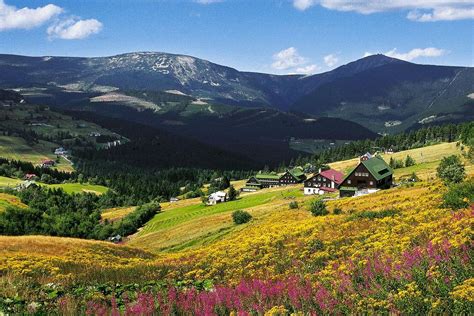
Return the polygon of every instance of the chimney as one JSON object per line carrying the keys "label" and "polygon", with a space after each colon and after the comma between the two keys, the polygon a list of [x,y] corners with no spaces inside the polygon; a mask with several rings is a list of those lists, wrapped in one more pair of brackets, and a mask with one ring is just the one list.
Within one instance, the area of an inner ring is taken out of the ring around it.
{"label": "chimney", "polygon": [[318,173],[321,173],[322,169],[323,168],[319,168]]}

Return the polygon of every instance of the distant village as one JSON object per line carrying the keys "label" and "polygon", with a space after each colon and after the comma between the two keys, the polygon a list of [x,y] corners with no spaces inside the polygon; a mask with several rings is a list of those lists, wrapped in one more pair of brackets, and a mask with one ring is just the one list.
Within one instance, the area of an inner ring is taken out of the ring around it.
{"label": "distant village", "polygon": [[[367,153],[359,157],[359,164],[346,174],[330,168],[321,168],[315,172],[309,172],[309,176],[305,174],[306,169],[299,167],[289,169],[282,173],[270,172],[263,172],[261,171],[247,180],[244,187],[239,190],[242,192],[254,192],[262,189],[299,184],[303,183],[303,191],[305,195],[321,195],[338,192],[339,197],[355,197],[376,192],[380,190],[387,189],[393,186],[393,170],[387,162],[378,154],[373,154]],[[219,191],[211,194],[207,197],[206,204],[213,205],[229,201],[228,193],[224,191]],[[176,202],[180,199],[172,198],[169,202]]]}
{"label": "distant village", "polygon": [[320,169],[309,177],[305,175],[303,168],[299,167],[288,170],[282,174],[272,173],[260,173],[248,179],[245,186],[241,190],[244,192],[252,192],[260,189],[300,183],[304,183],[303,190],[305,195],[322,195],[339,191],[339,196],[343,197],[358,196],[375,192],[382,189],[389,189],[393,184],[393,170],[383,159],[380,155],[367,153],[360,157],[359,164],[345,175],[337,170],[329,169]]}

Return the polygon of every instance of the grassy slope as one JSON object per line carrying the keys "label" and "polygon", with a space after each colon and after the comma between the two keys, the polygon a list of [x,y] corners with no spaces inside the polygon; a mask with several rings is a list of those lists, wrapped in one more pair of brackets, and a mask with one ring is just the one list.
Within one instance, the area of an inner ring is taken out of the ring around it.
{"label": "grassy slope", "polygon": [[162,205],[163,212],[157,215],[149,222],[143,228],[138,234],[131,239],[130,245],[136,245],[151,251],[166,250],[172,251],[200,245],[213,241],[238,228],[233,223],[231,217],[232,212],[239,209],[247,210],[257,219],[261,218],[271,211],[270,206],[287,204],[294,198],[303,196],[298,185],[289,187],[275,188],[254,193],[244,194],[238,200],[211,206],[204,206],[199,199],[186,200],[173,203],[166,203]]}
{"label": "grassy slope", "polygon": [[60,188],[64,190],[65,192],[70,194],[75,193],[87,193],[102,194],[108,191],[108,188],[104,186],[99,185],[95,185],[84,183],[83,184],[79,183],[66,183],[64,184],[59,184],[45,185],[49,188],[56,189],[56,188]]}
{"label": "grassy slope", "polygon": [[[56,160],[56,155],[53,154],[54,149],[58,147],[56,144],[44,141],[41,141],[37,144],[29,146],[23,138],[7,136],[0,136],[0,157],[15,160],[20,160],[30,162],[34,164],[40,164],[42,160],[49,159]],[[64,159],[62,157],[60,163],[55,167],[60,170],[71,172],[73,169],[70,163]]]}
{"label": "grassy slope", "polygon": [[[70,194],[75,193],[81,193],[88,192],[98,194],[102,194],[107,192],[108,188],[104,186],[98,185],[93,185],[85,183],[81,184],[82,183],[75,183],[55,184],[49,185],[37,182],[39,185],[44,186],[50,188],[62,188],[65,192]],[[5,187],[14,188],[19,184],[23,182],[22,180],[5,177],[0,176],[0,188]]]}
{"label": "grassy slope", "polygon": [[120,219],[124,217],[135,210],[137,208],[133,206],[131,207],[119,207],[107,209],[103,210],[101,216],[103,220],[115,221]]}
{"label": "grassy slope", "polygon": [[[400,253],[408,247],[430,240],[439,241],[446,237],[457,246],[469,237],[469,210],[462,211],[464,218],[453,220],[453,213],[439,208],[441,196],[445,189],[438,181],[426,181],[409,188],[399,187],[356,198],[346,198],[328,202],[330,212],[336,207],[343,210],[343,214],[318,217],[312,217],[303,204],[315,197],[303,197],[297,187],[269,189],[243,196],[242,200],[209,208],[199,207],[199,201],[191,200],[163,205],[164,212],[150,221],[156,225],[146,227],[126,246],[100,242],[64,238],[35,236],[15,237],[0,237],[0,271],[6,269],[28,275],[40,271],[40,277],[45,282],[56,281],[59,275],[71,273],[74,278],[85,281],[135,282],[145,278],[156,279],[163,265],[170,265],[170,276],[202,279],[215,277],[235,281],[242,277],[277,276],[283,273],[299,273],[300,268],[308,269],[300,273],[311,272],[311,263],[329,259],[328,270],[341,258],[352,258],[356,260],[376,251]],[[249,210],[255,218],[246,225],[234,226],[230,221],[231,205]],[[394,207],[401,213],[393,218],[371,219],[352,217],[362,211],[378,211]],[[150,249],[155,252],[162,248],[168,250],[182,250],[172,254],[162,253],[157,257],[138,248]],[[289,196],[294,196],[300,204],[300,210],[288,210]],[[311,248],[314,240],[322,240],[325,246],[322,251]],[[307,263],[302,267],[289,265],[281,269],[286,262]],[[473,165],[467,165],[470,176],[474,175]]]}
{"label": "grassy slope", "polygon": [[[387,163],[391,158],[404,160],[408,154],[409,155],[416,160],[417,165],[412,167],[396,169],[395,172],[395,177],[398,178],[401,176],[407,175],[413,172],[420,173],[421,177],[424,179],[434,175],[436,167],[441,159],[446,156],[454,154],[459,154],[461,153],[460,149],[456,147],[456,142],[451,143],[443,143],[436,145],[420,148],[402,151],[392,154],[383,154],[382,156]],[[358,164],[359,160],[357,157],[349,160],[341,161],[329,164],[331,168],[345,172],[349,171]]]}
{"label": "grassy slope", "polygon": [[8,194],[4,193],[0,193],[0,212],[5,210],[8,206],[24,207],[28,207],[26,205],[21,202],[19,198],[13,195]]}

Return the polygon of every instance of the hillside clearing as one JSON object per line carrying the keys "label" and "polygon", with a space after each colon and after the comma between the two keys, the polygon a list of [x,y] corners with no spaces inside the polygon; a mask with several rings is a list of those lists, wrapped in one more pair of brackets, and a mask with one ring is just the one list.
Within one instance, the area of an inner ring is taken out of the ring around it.
{"label": "hillside clearing", "polygon": [[[439,162],[443,157],[455,154],[461,154],[461,150],[457,147],[455,141],[450,143],[443,143],[435,145],[413,149],[398,152],[391,154],[382,154],[383,159],[388,163],[390,158],[404,160],[409,154],[416,162],[419,170],[423,169],[423,166],[430,170],[434,166],[426,163]],[[352,159],[330,163],[329,166],[334,169],[345,173],[349,171],[357,165],[359,161],[359,158],[354,158]],[[395,176],[397,177],[406,174],[407,170],[395,170]],[[416,165],[414,169],[416,172]],[[400,175],[396,173],[400,173]]]}
{"label": "hillside clearing", "polygon": [[[57,156],[53,154],[55,148],[60,147],[56,144],[44,141],[40,141],[36,144],[30,145],[21,137],[4,136],[0,136],[0,157],[12,160],[19,160],[29,162],[35,165],[39,165],[44,160],[50,159],[55,160]],[[70,172],[74,170],[70,162],[61,157],[59,163],[54,167],[61,171]]]}
{"label": "hillside clearing", "polygon": [[28,207],[24,204],[23,204],[19,198],[13,195],[8,194],[4,193],[0,193],[0,212],[5,210],[7,207],[12,206],[23,208]]}
{"label": "hillside clearing", "polygon": [[166,249],[170,251],[178,250],[208,243],[238,228],[233,223],[230,215],[234,210],[244,209],[250,212],[254,218],[259,219],[267,213],[272,210],[271,206],[278,205],[287,205],[292,199],[304,197],[298,185],[271,189],[242,195],[238,200],[210,206],[204,206],[199,199],[187,200],[172,203],[162,204],[162,213],[158,214],[150,221],[144,227],[137,235],[132,237],[129,243],[154,252]]}
{"label": "hillside clearing", "polygon": [[119,207],[102,210],[104,211],[101,214],[102,221],[103,220],[107,220],[112,222],[120,219],[124,217],[134,211],[136,209],[135,205],[130,207]]}

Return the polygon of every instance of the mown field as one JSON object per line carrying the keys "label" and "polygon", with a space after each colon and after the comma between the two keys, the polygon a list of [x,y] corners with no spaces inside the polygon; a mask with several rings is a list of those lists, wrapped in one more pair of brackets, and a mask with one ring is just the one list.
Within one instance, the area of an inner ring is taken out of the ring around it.
{"label": "mown field", "polygon": [[[45,184],[40,182],[36,182],[38,185],[53,189],[63,189],[65,192],[70,194],[75,193],[87,193],[102,194],[107,192],[108,188],[104,186],[98,185],[94,185],[86,183],[74,183],[52,184]],[[0,176],[0,188],[14,188],[23,182],[23,180],[11,178]]]}
{"label": "mown field", "polygon": [[[30,146],[23,138],[8,136],[0,136],[0,157],[13,160],[22,160],[36,165],[40,164],[43,160],[50,159],[55,160],[54,149],[60,146],[44,141],[39,141],[39,143]],[[63,171],[70,172],[74,170],[70,163],[61,157],[59,162],[56,166],[57,169]]]}
{"label": "mown field", "polygon": [[70,194],[75,193],[87,193],[102,194],[107,192],[108,188],[104,186],[85,183],[65,183],[63,184],[57,184],[43,185],[45,186],[52,189],[59,189],[59,188]]}
{"label": "mown field", "polygon": [[231,218],[231,212],[241,209],[247,211],[258,219],[267,215],[273,206],[287,204],[292,200],[303,196],[300,186],[292,186],[265,190],[260,192],[243,194],[238,200],[206,207],[199,199],[185,200],[173,203],[163,203],[162,208],[162,213],[158,214],[150,221],[130,240],[129,244],[138,246],[144,249],[155,252],[160,251],[174,251],[203,245],[219,239],[239,228],[234,225]]}

